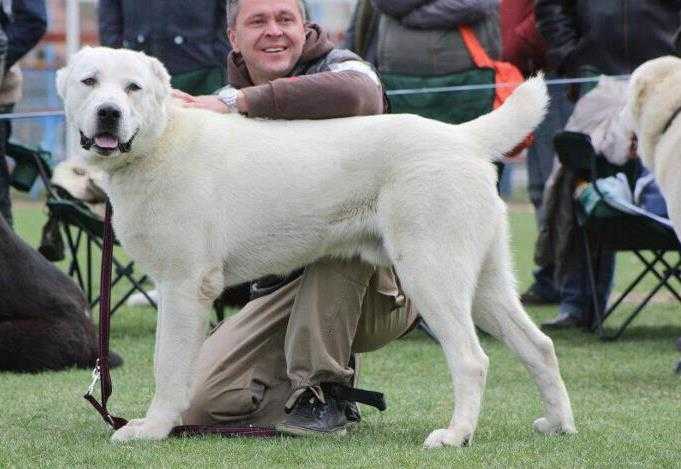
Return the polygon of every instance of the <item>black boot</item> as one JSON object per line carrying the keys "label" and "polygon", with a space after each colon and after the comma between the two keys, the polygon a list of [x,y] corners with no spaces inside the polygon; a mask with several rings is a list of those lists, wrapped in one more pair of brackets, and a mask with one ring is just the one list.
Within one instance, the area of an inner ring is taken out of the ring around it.
{"label": "black boot", "polygon": [[348,421],[346,414],[347,401],[338,399],[330,392],[324,392],[321,386],[311,386],[293,394],[291,400],[295,401],[287,404],[286,410],[288,415],[284,422],[276,426],[277,430],[282,433],[298,436],[346,435]]}

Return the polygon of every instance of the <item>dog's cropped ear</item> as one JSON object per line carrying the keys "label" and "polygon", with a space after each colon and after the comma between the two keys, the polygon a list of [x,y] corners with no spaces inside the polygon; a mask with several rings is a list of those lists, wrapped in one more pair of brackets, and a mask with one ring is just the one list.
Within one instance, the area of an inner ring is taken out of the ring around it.
{"label": "dog's cropped ear", "polygon": [[674,72],[681,70],[681,59],[673,56],[666,56],[648,61],[638,67],[633,73],[630,80],[628,91],[628,111],[637,126],[638,125],[642,109],[644,104],[648,98],[656,83],[661,82],[665,77]]}
{"label": "dog's cropped ear", "polygon": [[170,93],[171,88],[170,81],[170,76],[165,66],[157,59],[153,57],[147,56],[147,60],[149,61],[153,75],[158,81],[159,86],[154,86],[154,91],[158,100],[163,101]]}
{"label": "dog's cropped ear", "polygon": [[67,65],[57,71],[55,80],[57,92],[60,98],[64,101],[66,91],[66,87],[68,79],[70,72],[70,65]]}
{"label": "dog's cropped ear", "polygon": [[78,60],[78,58],[92,49],[90,46],[86,46],[81,49],[69,59],[67,65],[57,71],[55,81],[58,94],[62,100],[64,100],[66,92],[68,80],[74,63]]}

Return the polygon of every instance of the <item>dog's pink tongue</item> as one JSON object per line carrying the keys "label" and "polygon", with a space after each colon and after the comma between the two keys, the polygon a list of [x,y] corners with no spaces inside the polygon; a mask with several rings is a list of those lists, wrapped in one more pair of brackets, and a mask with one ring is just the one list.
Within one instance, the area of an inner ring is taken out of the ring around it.
{"label": "dog's pink tongue", "polygon": [[118,147],[118,139],[111,135],[105,135],[95,136],[95,143],[98,147],[108,149],[113,149]]}

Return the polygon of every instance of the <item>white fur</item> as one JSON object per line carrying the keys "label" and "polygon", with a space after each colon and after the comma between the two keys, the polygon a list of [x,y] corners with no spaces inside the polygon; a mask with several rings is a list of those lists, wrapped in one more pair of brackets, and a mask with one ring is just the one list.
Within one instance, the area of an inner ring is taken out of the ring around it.
{"label": "white fur", "polygon": [[628,96],[627,111],[630,115],[638,141],[638,152],[643,162],[653,173],[667,204],[669,216],[675,228],[677,236],[681,237],[681,167],[681,114],[676,118],[665,133],[664,128],[677,109],[681,108],[681,58],[666,56],[645,62],[635,70],[631,77]]}
{"label": "white fur", "polygon": [[[164,438],[187,407],[194,364],[203,339],[209,307],[224,287],[272,273],[282,274],[326,256],[348,257],[357,255],[374,264],[394,265],[406,290],[441,342],[454,380],[455,411],[447,429],[434,431],[425,442],[425,447],[462,446],[472,439],[480,410],[488,360],[477,339],[473,322],[506,342],[518,354],[536,380],[546,411],[534,427],[544,433],[575,432],[568,395],[560,376],[552,342],[531,322],[518,301],[512,274],[505,206],[497,194],[495,169],[489,160],[513,148],[543,119],[548,98],[541,76],[524,83],[500,109],[464,125],[452,126],[411,115],[390,115],[316,121],[269,121],[181,108],[168,97],[168,83],[160,77],[156,62],[139,53],[98,48],[81,51],[57,77],[69,124],[89,135],[96,103],[112,103],[125,110],[121,141],[135,128],[140,130],[130,153],[102,156],[90,150],[84,157],[110,174],[107,190],[114,207],[114,228],[126,251],[152,275],[160,294],[155,360],[156,391],[146,417],[115,432],[113,440]],[[97,69],[99,85],[92,90],[79,82],[84,70]],[[120,88],[132,79],[143,83],[143,90],[127,95]]]}

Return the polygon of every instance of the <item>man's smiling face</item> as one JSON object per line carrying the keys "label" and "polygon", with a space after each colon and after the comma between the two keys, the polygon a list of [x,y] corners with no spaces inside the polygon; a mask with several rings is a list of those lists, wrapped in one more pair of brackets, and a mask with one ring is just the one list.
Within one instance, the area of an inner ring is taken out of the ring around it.
{"label": "man's smiling face", "polygon": [[256,84],[261,84],[274,79],[287,76],[301,56],[305,40],[305,31],[303,17],[297,0],[241,0],[235,24],[229,31],[229,38],[234,50],[242,54],[252,80]]}

